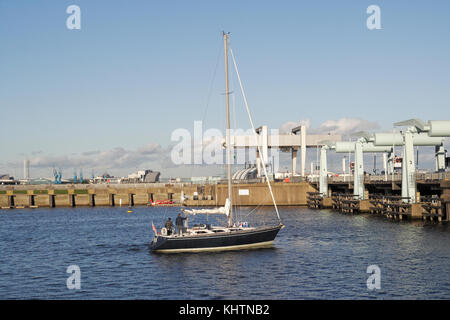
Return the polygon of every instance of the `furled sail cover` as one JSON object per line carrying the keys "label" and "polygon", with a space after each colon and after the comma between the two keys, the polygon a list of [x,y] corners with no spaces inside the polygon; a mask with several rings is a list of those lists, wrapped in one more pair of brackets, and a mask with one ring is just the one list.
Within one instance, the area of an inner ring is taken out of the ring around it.
{"label": "furled sail cover", "polygon": [[224,214],[228,216],[230,211],[230,208],[231,204],[228,198],[227,197],[225,204],[225,206],[223,207],[208,209],[182,209],[183,212],[187,214],[194,214],[194,215],[198,213],[201,214]]}

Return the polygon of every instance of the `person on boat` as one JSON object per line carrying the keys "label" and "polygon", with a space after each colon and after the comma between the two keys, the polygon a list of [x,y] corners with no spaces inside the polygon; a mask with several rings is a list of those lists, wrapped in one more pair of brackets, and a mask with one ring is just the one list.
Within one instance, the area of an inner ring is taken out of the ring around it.
{"label": "person on boat", "polygon": [[170,217],[169,217],[166,223],[165,222],[165,227],[167,230],[167,234],[170,235],[172,234],[173,230],[173,223]]}
{"label": "person on boat", "polygon": [[178,218],[177,216],[176,221],[177,232],[180,236],[183,233],[184,229],[184,220],[188,219],[186,217],[182,217],[181,214],[178,214]]}

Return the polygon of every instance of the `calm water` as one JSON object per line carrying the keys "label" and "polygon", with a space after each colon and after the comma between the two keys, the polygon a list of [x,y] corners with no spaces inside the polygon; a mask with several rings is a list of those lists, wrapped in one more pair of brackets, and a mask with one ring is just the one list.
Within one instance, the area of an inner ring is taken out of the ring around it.
{"label": "calm water", "polygon": [[[348,216],[326,210],[314,211],[304,208],[281,208],[281,215],[287,227],[279,233],[273,248],[219,253],[152,254],[148,249],[152,236],[151,221],[161,225],[169,215],[173,220],[178,212],[178,208],[155,208],[139,207],[127,214],[127,208],[31,209],[0,211],[0,299],[248,299],[354,299],[404,299],[450,299],[450,226],[418,223],[394,223],[383,218],[364,215]],[[381,268],[381,290],[369,291],[366,285],[367,277],[366,268],[374,263]],[[70,290],[66,288],[67,266],[76,264],[81,268],[81,290]],[[250,215],[255,219],[266,222],[274,213],[269,211]],[[206,217],[195,217],[199,222]]]}

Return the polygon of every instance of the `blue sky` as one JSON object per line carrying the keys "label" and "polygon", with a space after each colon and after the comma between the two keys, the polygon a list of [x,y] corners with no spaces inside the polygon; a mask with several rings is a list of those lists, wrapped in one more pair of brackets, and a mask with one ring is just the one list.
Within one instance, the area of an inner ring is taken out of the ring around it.
{"label": "blue sky", "polygon": [[[224,128],[223,64],[221,30],[231,31],[231,45],[236,55],[256,125],[266,124],[271,128],[278,128],[286,123],[309,119],[314,129],[326,121],[347,118],[357,118],[372,122],[381,130],[391,130],[393,122],[411,118],[429,119],[450,119],[450,1],[225,1],[34,1],[0,0],[0,106],[1,110],[0,141],[0,172],[11,173],[20,166],[24,158],[39,158],[39,174],[50,176],[52,165],[70,168],[74,163],[67,161],[88,152],[103,152],[115,157],[122,152],[136,151],[149,146],[160,145],[156,153],[167,151],[171,132],[179,127],[192,130],[194,120],[205,120],[205,127]],[[109,169],[121,174],[142,167],[161,167],[156,159],[135,159],[132,163],[124,161],[116,165],[95,163],[95,170]],[[66,25],[66,8],[73,3],[81,8],[81,30],[67,30]],[[381,30],[368,30],[366,26],[366,8],[373,3],[381,8]],[[248,122],[238,112],[237,127],[248,128]],[[81,161],[79,165],[94,166]],[[240,101],[236,95],[237,108]]]}

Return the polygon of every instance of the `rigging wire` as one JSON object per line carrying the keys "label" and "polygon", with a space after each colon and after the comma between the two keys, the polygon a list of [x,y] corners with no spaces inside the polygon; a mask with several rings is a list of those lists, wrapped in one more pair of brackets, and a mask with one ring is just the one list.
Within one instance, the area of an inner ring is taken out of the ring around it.
{"label": "rigging wire", "polygon": [[[206,118],[209,108],[211,100],[211,98],[218,68],[220,59],[222,55],[222,43],[220,42],[218,46],[218,51],[216,60],[211,79],[209,86],[208,92],[205,109],[204,108],[202,119],[202,124],[203,124]],[[189,176],[193,177],[193,173],[195,166],[195,164],[190,164],[190,169]],[[201,150],[203,150],[203,145],[204,141],[202,136],[201,146]],[[195,152],[195,142],[192,143],[194,143],[194,147],[193,151]]]}
{"label": "rigging wire", "polygon": [[[230,87],[230,94],[232,98],[231,108],[232,110],[232,120],[233,122],[232,127],[235,133],[237,128],[236,111],[236,96],[234,92],[235,91],[233,79],[233,73],[231,72],[229,73],[230,81],[229,83]],[[233,211],[236,218],[236,221],[242,221],[242,213],[239,202],[239,197],[235,197],[235,198],[232,204],[233,206]],[[234,147],[231,151],[232,151],[232,164],[235,164],[235,160],[237,156],[237,151]],[[230,44],[230,39],[229,42]]]}
{"label": "rigging wire", "polygon": [[221,44],[220,42],[218,53],[216,62],[213,73],[209,88],[206,105],[205,108],[203,115],[202,121],[204,121],[206,117],[207,112],[209,107],[211,97],[214,83],[215,80],[218,67],[221,56],[222,56]]}
{"label": "rigging wire", "polygon": [[[249,119],[256,141],[258,141],[258,136],[255,129],[251,116],[246,97],[240,77],[233,51],[232,50],[230,46],[230,51],[235,69],[242,95]],[[266,165],[265,167],[264,154],[261,158],[261,163],[264,170],[265,175],[270,193],[273,201],[274,206],[279,222],[282,223],[276,203],[268,176]],[[259,153],[262,154],[260,148],[259,143],[257,143],[257,148]]]}

